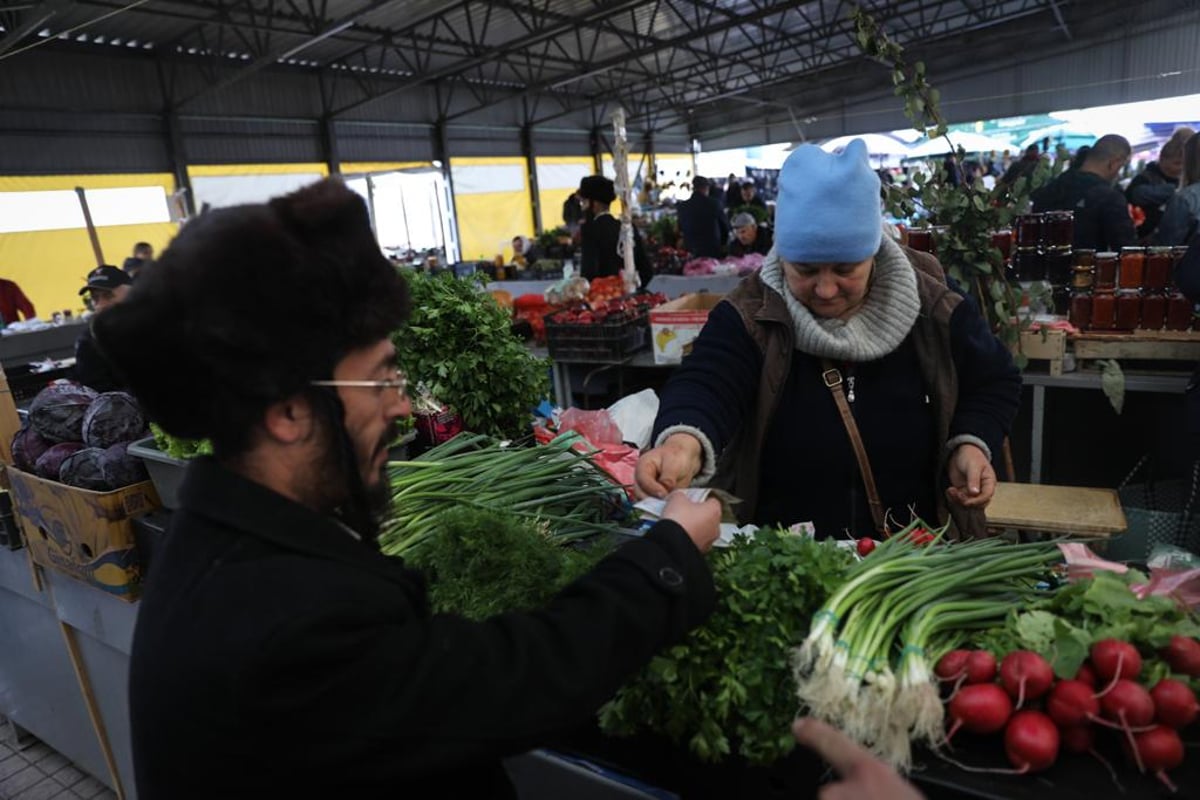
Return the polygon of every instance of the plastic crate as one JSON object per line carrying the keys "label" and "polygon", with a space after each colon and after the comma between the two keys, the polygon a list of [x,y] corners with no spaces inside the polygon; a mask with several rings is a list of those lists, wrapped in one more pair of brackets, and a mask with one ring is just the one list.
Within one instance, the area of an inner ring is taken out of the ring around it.
{"label": "plastic crate", "polygon": [[164,507],[173,510],[178,507],[178,492],[184,476],[188,462],[171,456],[159,450],[152,436],[129,444],[127,450],[129,454],[140,458],[144,461],[151,480]]}
{"label": "plastic crate", "polygon": [[649,315],[646,311],[634,317],[628,317],[622,320],[583,324],[554,322],[551,315],[545,318],[547,347],[551,358],[563,361],[584,362],[602,362],[619,360],[649,346]]}
{"label": "plastic crate", "polygon": [[14,403],[21,407],[27,405],[35,398],[38,393],[54,380],[72,377],[73,367],[62,367],[40,372],[32,372],[27,364],[6,370],[10,388],[13,396]]}

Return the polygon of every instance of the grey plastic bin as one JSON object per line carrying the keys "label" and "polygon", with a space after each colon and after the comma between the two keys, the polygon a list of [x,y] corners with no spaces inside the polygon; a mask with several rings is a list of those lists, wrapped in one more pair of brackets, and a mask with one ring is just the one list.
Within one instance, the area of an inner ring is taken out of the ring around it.
{"label": "grey plastic bin", "polygon": [[177,495],[188,461],[167,455],[158,449],[153,437],[148,437],[130,444],[126,451],[130,454],[142,458],[153,483],[165,508],[173,510],[177,508]]}

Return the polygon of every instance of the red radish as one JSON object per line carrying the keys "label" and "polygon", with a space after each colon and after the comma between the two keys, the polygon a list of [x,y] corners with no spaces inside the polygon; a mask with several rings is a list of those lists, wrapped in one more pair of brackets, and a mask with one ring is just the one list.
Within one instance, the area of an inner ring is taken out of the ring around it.
{"label": "red radish", "polygon": [[1200,677],[1200,643],[1191,638],[1177,635],[1172,637],[1168,646],[1161,652],[1173,672],[1182,674],[1192,677]]}
{"label": "red radish", "polygon": [[1025,772],[1037,772],[1049,768],[1057,759],[1060,742],[1059,732],[1050,718],[1039,711],[1020,711],[1013,715],[1005,731],[1005,751],[1011,764],[1019,770]]}
{"label": "red radish", "polygon": [[1110,691],[1101,698],[1101,705],[1104,715],[1132,727],[1141,727],[1150,725],[1154,718],[1155,707],[1151,695],[1144,687],[1130,680],[1118,680]]}
{"label": "red radish", "polygon": [[1136,680],[1142,669],[1142,660],[1137,650],[1131,644],[1115,639],[1105,639],[1093,644],[1090,654],[1093,667],[1098,677],[1109,683],[1101,694],[1107,693],[1115,682],[1121,679]]}
{"label": "red radish", "polygon": [[1150,692],[1155,708],[1156,719],[1160,723],[1174,729],[1181,729],[1194,722],[1200,709],[1195,695],[1187,685],[1174,679],[1165,679],[1158,682]]}
{"label": "red radish", "polygon": [[1062,749],[1068,752],[1078,754],[1087,753],[1093,748],[1095,739],[1094,729],[1088,725],[1078,725],[1069,727],[1060,727],[1060,737]]}
{"label": "red radish", "polygon": [[1096,687],[1097,677],[1094,670],[1089,662],[1085,661],[1081,666],[1075,675],[1074,680],[1082,682],[1094,689]]}
{"label": "red radish", "polygon": [[978,684],[989,683],[995,679],[997,668],[996,659],[991,653],[985,650],[976,650],[969,653],[966,664],[966,684]]}
{"label": "red radish", "polygon": [[[1149,770],[1173,792],[1178,791],[1165,772],[1180,766],[1184,760],[1184,746],[1177,732],[1165,726],[1156,726],[1150,730],[1133,736],[1132,756],[1142,772]],[[1130,745],[1126,744],[1127,754],[1131,750]]]}
{"label": "red radish", "polygon": [[865,536],[857,541],[856,548],[858,555],[864,558],[874,551],[876,544],[875,540]]}
{"label": "red radish", "polygon": [[1012,702],[1006,693],[996,684],[987,683],[967,686],[960,689],[950,701],[947,708],[950,717],[953,723],[946,737],[947,742],[962,728],[974,733],[983,734],[994,733],[1002,729],[1012,714]]}
{"label": "red radish", "polygon": [[1100,704],[1094,696],[1091,688],[1081,681],[1075,680],[1064,680],[1056,684],[1052,689],[1046,701],[1046,712],[1060,728],[1066,728],[1082,726],[1092,721],[1100,713]]}
{"label": "red radish", "polygon": [[966,675],[966,665],[971,651],[963,650],[953,650],[941,657],[935,666],[934,672],[940,681],[955,681]]}
{"label": "red radish", "polygon": [[1032,651],[1014,651],[1005,656],[1001,664],[1000,673],[1001,683],[1007,692],[1016,699],[1016,707],[1020,709],[1026,699],[1037,699],[1050,690],[1054,680],[1053,670],[1042,657]]}

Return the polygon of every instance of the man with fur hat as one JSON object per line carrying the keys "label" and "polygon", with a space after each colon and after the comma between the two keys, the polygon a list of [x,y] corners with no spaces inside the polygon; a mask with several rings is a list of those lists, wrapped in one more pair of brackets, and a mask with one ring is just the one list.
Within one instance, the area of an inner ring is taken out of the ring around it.
{"label": "man with fur hat", "polygon": [[709,196],[710,182],[706,177],[698,176],[693,181],[693,194],[689,199],[678,204],[677,211],[679,227],[683,238],[684,248],[694,256],[710,258],[720,258],[723,253],[723,245],[729,239],[730,225],[725,214],[717,200]]}
{"label": "man with fur hat", "polygon": [[375,537],[390,494],[384,468],[398,420],[411,412],[391,337],[405,320],[407,284],[378,249],[362,199],[332,179],[264,204],[218,209],[189,222],[123,303],[97,316],[96,339],[154,421],[174,436],[211,439],[214,455],[190,462],[170,527],[145,589],[134,635],[129,686],[133,756],[138,794],[143,800],[292,797],[501,797],[513,795],[499,758],[523,751],[564,726],[582,723],[658,650],[679,640],[712,611],[714,587],[702,554],[717,537],[719,507],[673,495],[661,522],[605,559],[537,612],[508,614],[481,622],[430,613],[424,577],[379,552]]}
{"label": "man with fur hat", "polygon": [[[1006,347],[994,337],[973,301],[949,285],[935,258],[908,250],[881,234],[880,184],[860,139],[835,155],[806,144],[792,152],[780,172],[774,249],[762,268],[713,309],[689,356],[664,388],[653,434],[655,446],[638,460],[637,481],[643,492],[656,496],[697,482],[731,489],[743,502],[737,507],[741,522],[765,525],[813,522],[819,537],[875,535],[908,522],[911,510],[929,523],[941,523],[948,510],[960,535],[986,535],[982,510],[994,492],[997,478],[992,464],[1016,414],[1022,382]],[[854,438],[863,442],[861,459]]]}
{"label": "man with fur hat", "polygon": [[[583,201],[586,218],[581,231],[581,275],[587,279],[618,275],[624,269],[624,259],[619,250],[621,223],[611,214],[610,207],[616,199],[615,187],[613,181],[601,175],[593,175],[582,178],[578,193]],[[634,232],[634,261],[641,287],[646,288],[654,275],[639,234],[635,227]]]}

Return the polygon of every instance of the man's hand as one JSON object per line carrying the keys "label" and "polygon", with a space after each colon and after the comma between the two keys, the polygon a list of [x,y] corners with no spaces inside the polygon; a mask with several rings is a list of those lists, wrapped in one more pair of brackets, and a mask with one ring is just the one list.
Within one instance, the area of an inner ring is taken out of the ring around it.
{"label": "man's hand", "polygon": [[688,487],[701,468],[702,448],[699,440],[690,434],[678,433],[670,436],[661,445],[646,452],[639,459],[635,473],[636,486],[644,495],[664,499],[671,491]]}
{"label": "man's hand", "polygon": [[838,773],[840,780],[822,787],[818,796],[820,800],[923,800],[923,795],[894,770],[840,732],[823,722],[813,719],[800,719],[793,724],[793,733],[799,743],[815,751]]}
{"label": "man's hand", "polygon": [[995,471],[984,452],[977,446],[969,443],[958,446],[950,457],[948,468],[950,485],[946,492],[947,500],[967,508],[983,508],[989,503],[994,494],[997,480]]}
{"label": "man's hand", "polygon": [[710,497],[700,503],[694,502],[681,492],[669,494],[661,519],[670,519],[683,527],[697,548],[703,553],[707,552],[718,537],[722,511],[720,503],[716,498]]}

